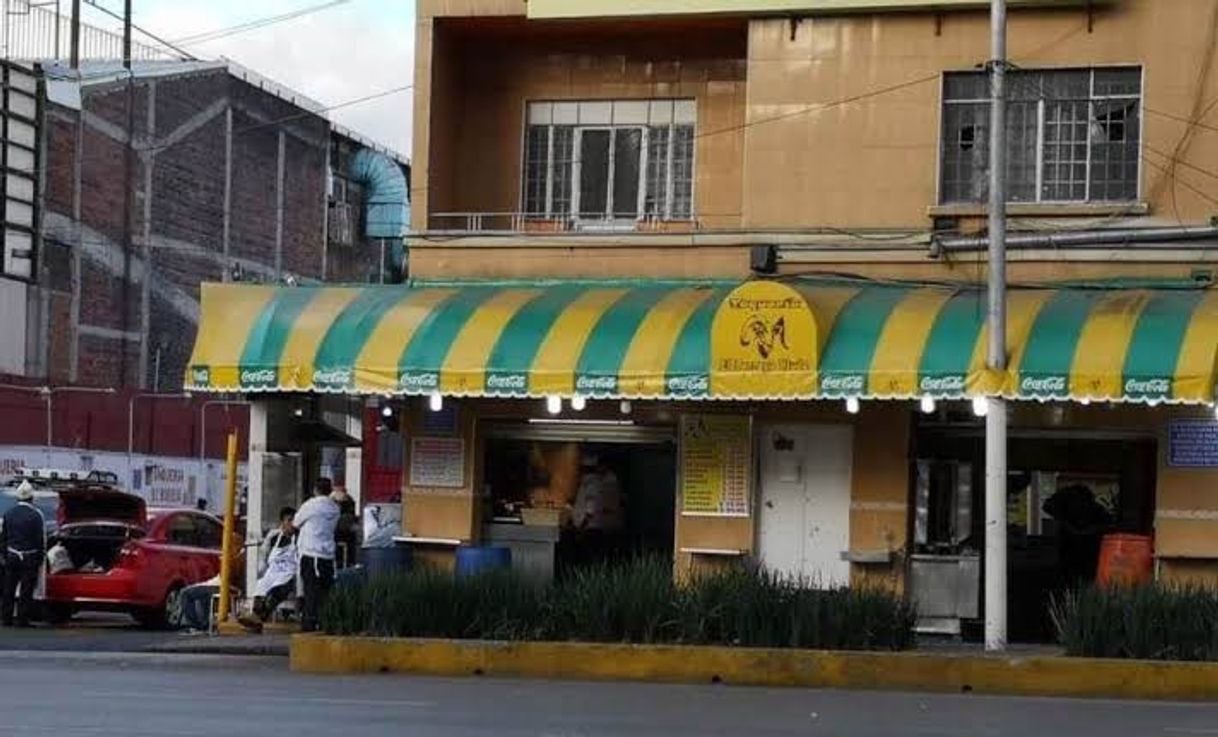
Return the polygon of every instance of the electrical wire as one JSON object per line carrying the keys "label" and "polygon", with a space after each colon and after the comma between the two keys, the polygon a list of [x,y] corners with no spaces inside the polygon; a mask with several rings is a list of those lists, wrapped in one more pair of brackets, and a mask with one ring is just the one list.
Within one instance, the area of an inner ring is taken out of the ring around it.
{"label": "electrical wire", "polygon": [[176,39],[173,43],[179,46],[191,46],[211,42],[236,35],[291,21],[326,10],[350,3],[353,0],[330,0],[330,1],[273,16],[269,16],[223,28]]}
{"label": "electrical wire", "polygon": [[[133,22],[131,25],[132,28],[139,31],[149,38],[153,40],[178,54],[188,61],[194,61],[198,59],[186,51],[177,47],[172,43],[156,35]],[[126,19],[123,15],[110,10],[101,4],[101,0],[85,0],[86,4],[94,8],[116,20],[126,23]]]}

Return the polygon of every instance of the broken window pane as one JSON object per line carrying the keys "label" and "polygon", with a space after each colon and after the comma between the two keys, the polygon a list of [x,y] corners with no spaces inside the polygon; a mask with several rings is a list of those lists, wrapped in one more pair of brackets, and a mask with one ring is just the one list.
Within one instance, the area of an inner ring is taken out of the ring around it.
{"label": "broken window pane", "polygon": [[[1008,76],[1008,195],[1011,202],[1118,200],[1136,199],[1139,186],[1141,69],[1116,67],[1093,70],[1012,71]],[[942,156],[940,164],[940,193],[942,202],[980,202],[988,197],[988,126],[990,113],[987,72],[946,74],[944,85]]]}

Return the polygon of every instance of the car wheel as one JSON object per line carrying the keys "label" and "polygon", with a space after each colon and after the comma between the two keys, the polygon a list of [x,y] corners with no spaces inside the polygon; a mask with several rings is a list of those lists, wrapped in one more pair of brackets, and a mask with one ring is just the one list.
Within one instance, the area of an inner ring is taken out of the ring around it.
{"label": "car wheel", "polygon": [[164,622],[166,627],[170,629],[181,629],[184,624],[183,606],[182,595],[183,588],[178,586],[171,589],[167,594],[164,606]]}
{"label": "car wheel", "polygon": [[140,625],[148,629],[168,629],[181,627],[183,619],[182,612],[182,585],[174,585],[166,594],[161,606],[135,612],[133,615]]}

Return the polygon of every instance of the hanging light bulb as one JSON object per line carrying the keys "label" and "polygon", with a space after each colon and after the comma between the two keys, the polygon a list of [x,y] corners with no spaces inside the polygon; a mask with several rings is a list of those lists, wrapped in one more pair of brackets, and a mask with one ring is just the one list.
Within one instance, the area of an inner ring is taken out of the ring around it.
{"label": "hanging light bulb", "polygon": [[846,411],[850,414],[858,414],[860,411],[860,402],[858,397],[848,397],[846,400]]}
{"label": "hanging light bulb", "polygon": [[936,402],[935,398],[929,395],[923,395],[920,400],[920,408],[922,413],[927,414],[931,414],[935,412],[936,406]]}
{"label": "hanging light bulb", "polygon": [[583,411],[586,407],[586,399],[581,395],[575,394],[570,401],[571,406],[573,410],[578,412]]}
{"label": "hanging light bulb", "polygon": [[1079,401],[1082,406],[1088,406],[1092,403],[1090,397],[1082,397]]}
{"label": "hanging light bulb", "polygon": [[385,418],[389,418],[393,416],[393,410],[392,405],[386,404],[381,407],[381,415]]}
{"label": "hanging light bulb", "polygon": [[432,412],[440,412],[443,408],[443,396],[438,392],[433,392],[429,398],[429,407]]}
{"label": "hanging light bulb", "polygon": [[988,415],[989,406],[987,397],[981,396],[975,396],[972,400],[972,407],[974,415],[978,417],[984,417]]}
{"label": "hanging light bulb", "polygon": [[560,414],[562,410],[562,398],[556,395],[551,395],[546,397],[546,407],[549,414],[554,415]]}
{"label": "hanging light bulb", "polygon": [[630,400],[621,400],[619,407],[620,413],[624,415],[628,415],[632,413],[632,404]]}

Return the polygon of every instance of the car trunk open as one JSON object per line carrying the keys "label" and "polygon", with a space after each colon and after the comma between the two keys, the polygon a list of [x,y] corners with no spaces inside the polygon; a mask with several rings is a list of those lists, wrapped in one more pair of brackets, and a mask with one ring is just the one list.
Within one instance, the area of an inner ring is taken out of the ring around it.
{"label": "car trunk open", "polygon": [[62,574],[75,573],[100,573],[110,570],[115,564],[123,547],[129,542],[143,537],[147,521],[146,504],[141,497],[108,488],[84,488],[61,491],[60,495],[59,526],[55,541],[66,549],[71,559],[72,569],[59,571]]}
{"label": "car trunk open", "polygon": [[54,541],[66,549],[71,559],[72,567],[57,574],[103,573],[113,568],[123,547],[129,542],[143,537],[144,529],[127,524],[108,522],[88,522],[61,526]]}

